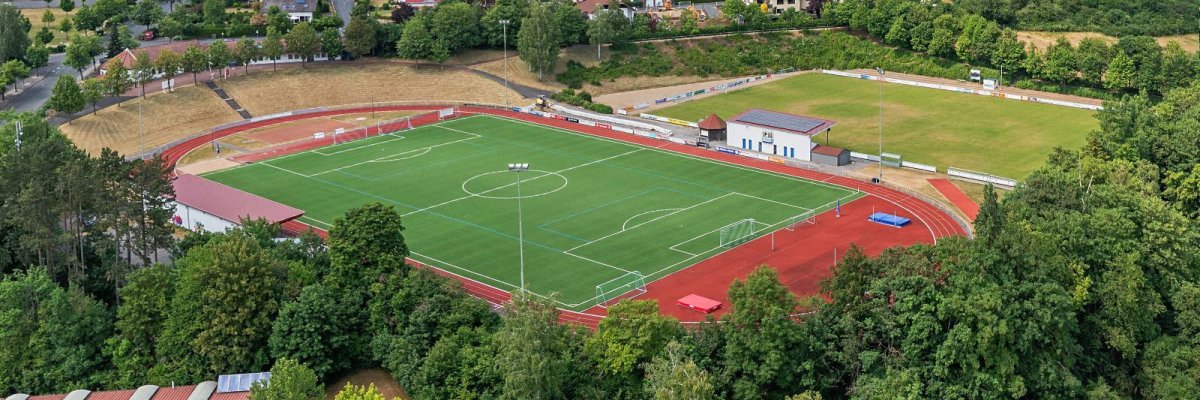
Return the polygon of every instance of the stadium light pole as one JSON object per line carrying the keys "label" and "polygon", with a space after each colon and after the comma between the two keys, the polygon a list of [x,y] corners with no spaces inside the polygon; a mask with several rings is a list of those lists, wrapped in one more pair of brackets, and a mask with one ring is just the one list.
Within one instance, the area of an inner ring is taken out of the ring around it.
{"label": "stadium light pole", "polygon": [[883,129],[882,131],[883,115],[883,84],[884,71],[881,67],[877,67],[876,70],[879,75],[879,124],[878,122],[879,130],[879,161],[878,180],[882,183],[883,173],[883,142],[882,137]]}
{"label": "stadium light pole", "polygon": [[517,200],[518,206],[518,228],[519,248],[520,282],[520,288],[523,294],[525,291],[524,265],[523,248],[523,226],[522,203],[520,188],[520,181],[521,183],[520,173],[529,169],[529,163],[510,163],[508,166],[508,171],[516,173]]}
{"label": "stadium light pole", "polygon": [[508,78],[507,49],[507,27],[512,22],[506,18],[498,21],[502,25],[503,37],[503,45],[504,53],[503,57],[504,63],[505,101],[505,107],[509,106],[509,102],[508,93],[509,89]]}

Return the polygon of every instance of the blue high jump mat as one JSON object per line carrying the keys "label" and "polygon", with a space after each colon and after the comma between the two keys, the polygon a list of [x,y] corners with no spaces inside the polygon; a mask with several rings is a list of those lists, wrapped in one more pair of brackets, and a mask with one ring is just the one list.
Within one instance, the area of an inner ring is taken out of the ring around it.
{"label": "blue high jump mat", "polygon": [[900,228],[911,223],[910,219],[881,212],[875,212],[868,217],[869,221]]}

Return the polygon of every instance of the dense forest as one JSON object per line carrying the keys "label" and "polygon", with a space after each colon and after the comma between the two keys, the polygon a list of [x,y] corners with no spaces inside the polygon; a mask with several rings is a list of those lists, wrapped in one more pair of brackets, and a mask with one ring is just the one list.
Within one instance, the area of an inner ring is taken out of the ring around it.
{"label": "dense forest", "polygon": [[1103,32],[1112,36],[1141,35],[1160,36],[1200,32],[1200,7],[1193,0],[955,0],[954,5],[962,8],[968,12],[982,15],[989,19],[1024,30]]}
{"label": "dense forest", "polygon": [[[86,157],[43,122],[11,114],[0,132],[5,275],[0,293],[0,392],[59,393],[78,388],[132,388],[142,384],[196,383],[221,373],[300,368],[321,382],[358,367],[385,367],[417,398],[595,399],[944,398],[1186,398],[1200,392],[1200,248],[1200,83],[1169,92],[1160,103],[1135,95],[1108,104],[1084,149],[1059,149],[1025,183],[999,201],[989,189],[975,228],[977,237],[888,250],[874,258],[852,249],[822,285],[824,298],[797,299],[766,266],[730,286],[731,311],[721,319],[690,326],[657,314],[656,304],[631,300],[615,306],[595,331],[558,323],[552,301],[519,293],[499,311],[465,294],[457,282],[402,263],[408,252],[401,219],[393,208],[369,203],[337,219],[326,243],[314,235],[278,242],[279,228],[256,222],[222,234],[193,234],[170,244],[176,261],[166,266],[128,249],[154,239],[104,221],[137,216],[119,194],[142,193],[155,164]],[[105,178],[83,179],[87,192],[72,189],[88,164],[96,171],[122,171]],[[20,150],[15,144],[15,118],[25,121]]]}

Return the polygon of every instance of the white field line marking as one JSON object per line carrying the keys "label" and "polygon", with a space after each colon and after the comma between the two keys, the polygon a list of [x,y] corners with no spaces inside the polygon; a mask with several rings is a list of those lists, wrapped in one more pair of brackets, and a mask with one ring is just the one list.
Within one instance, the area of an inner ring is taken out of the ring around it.
{"label": "white field line marking", "polygon": [[[369,144],[347,148],[331,152],[323,152],[318,148],[310,151],[323,156],[332,156],[344,153],[363,149],[377,145],[405,139],[405,136],[393,135],[389,135],[391,139],[379,140]],[[342,144],[345,145],[352,142],[347,142]],[[377,135],[376,138],[377,138],[384,135]],[[337,146],[336,144],[331,146]]]}
{"label": "white field line marking", "polygon": [[[419,149],[395,154],[391,156],[385,157],[387,159],[377,159],[369,162],[379,162],[379,163],[400,161],[422,156],[428,153],[432,150],[434,146],[430,146]],[[398,156],[410,153],[419,153],[402,157],[396,158],[392,158]]]}
{"label": "white field line marking", "polygon": [[[427,265],[444,270],[448,267],[489,280],[514,289],[519,289],[519,286],[515,285],[493,277],[465,268],[425,255],[413,251],[411,254],[418,257],[426,259],[433,262],[426,262]],[[554,300],[557,304],[561,305],[565,308],[570,308],[577,307],[594,299],[594,298],[579,303],[573,304],[564,303],[558,300]],[[528,290],[528,293],[546,300],[550,298]],[[434,265],[435,263],[442,264],[442,266]],[[473,281],[474,279],[463,277]],[[480,281],[479,283],[488,285]]]}
{"label": "white field line marking", "polygon": [[[271,161],[275,161],[304,154],[315,153],[321,155],[328,155],[319,151],[319,150],[326,147],[321,147],[314,149],[295,153],[287,154],[278,157],[270,158]],[[428,127],[436,127],[452,121],[443,121],[432,124],[415,127],[411,129],[405,129],[395,132],[408,131],[413,131]],[[405,136],[394,135],[395,131],[384,135],[400,138]],[[457,120],[465,120],[473,118],[477,118],[477,116],[466,116]],[[359,148],[357,147],[349,149],[344,150],[353,150]],[[374,138],[378,138],[383,135],[378,135]],[[369,140],[372,138],[360,139],[363,140]],[[397,139],[392,139],[388,141],[393,141]]]}
{"label": "white field line marking", "polygon": [[623,223],[622,227],[622,231],[626,230],[629,222],[640,216],[647,214],[663,211],[674,211],[683,210],[680,208],[668,208],[666,209],[662,209],[643,212],[630,217]]}
{"label": "white field line marking", "polygon": [[[449,200],[423,208],[401,215],[403,217],[419,213],[450,204],[467,199],[478,197],[481,195],[514,186],[517,184],[514,182],[476,193]],[[543,177],[557,175],[572,170],[599,163],[644,150],[644,148],[638,148],[638,149],[601,159],[592,161],[545,174],[536,177],[523,180],[525,182],[536,180]]]}
{"label": "white field line marking", "polygon": [[779,177],[849,193],[860,193],[858,190],[814,180],[744,166],[727,162],[694,156],[667,150],[661,150],[671,142],[658,146],[645,146],[599,136],[577,132],[562,128],[536,124],[521,120],[499,116],[487,115],[488,117],[550,130],[565,132],[573,135],[635,147],[650,148],[662,153],[686,159],[705,162],[771,176]]}
{"label": "white field line marking", "polygon": [[658,217],[653,218],[644,222],[636,224],[628,228],[610,234],[564,251],[564,253],[568,253],[572,251],[586,246],[591,244],[636,228],[650,223],[688,210],[735,194],[735,192],[731,192],[726,194],[707,200],[692,205]]}
{"label": "white field line marking", "polygon": [[628,270],[621,268],[605,263],[592,259],[571,253],[563,252],[563,254],[572,256],[604,266],[617,270],[627,273],[627,274],[633,272]]}
{"label": "white field line marking", "polygon": [[769,199],[759,197],[738,192],[739,195],[746,197],[752,198],[757,200],[769,202],[774,203],[785,206],[800,209],[806,212],[812,211],[813,210],[805,207],[798,206],[787,203]]}

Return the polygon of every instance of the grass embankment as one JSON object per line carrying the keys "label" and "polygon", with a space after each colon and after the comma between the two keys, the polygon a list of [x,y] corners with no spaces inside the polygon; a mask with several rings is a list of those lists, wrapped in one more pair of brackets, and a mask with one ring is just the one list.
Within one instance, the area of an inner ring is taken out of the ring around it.
{"label": "grass embankment", "polygon": [[138,154],[141,148],[149,149],[221,124],[241,120],[240,116],[208,89],[204,87],[190,86],[176,89],[173,93],[161,92],[149,95],[146,99],[136,99],[102,109],[95,115],[89,114],[59,128],[79,147],[93,154],[98,154],[102,148],[108,147],[127,155]]}
{"label": "grass embankment", "polygon": [[[950,166],[980,171],[1021,180],[1042,164],[1053,147],[1078,148],[1084,144],[1087,132],[1099,126],[1091,111],[894,84],[884,84],[884,151],[903,155],[905,160],[936,165],[941,172]],[[838,123],[832,130],[829,144],[865,153],[878,153],[878,83],[874,82],[820,74],[805,74],[780,81],[677,105],[655,112],[660,115],[696,121],[713,112],[723,118],[729,118],[749,108],[759,108],[831,119]],[[816,137],[819,143],[825,143],[825,136]]]}

